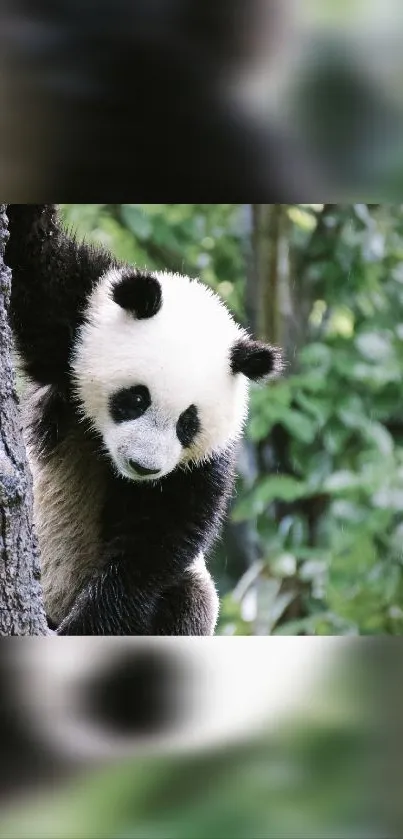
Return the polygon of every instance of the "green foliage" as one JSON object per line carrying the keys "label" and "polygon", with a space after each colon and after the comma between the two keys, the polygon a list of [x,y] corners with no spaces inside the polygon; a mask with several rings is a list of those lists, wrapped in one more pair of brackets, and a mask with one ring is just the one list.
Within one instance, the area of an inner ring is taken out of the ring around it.
{"label": "green foliage", "polygon": [[240,245],[241,239],[241,225],[238,205],[228,204],[109,204],[104,205],[62,205],[63,215],[69,226],[74,227],[80,236],[85,236],[113,250],[119,258],[150,268],[176,271],[199,277],[216,289],[238,314],[242,316],[243,298],[242,278],[245,273]]}
{"label": "green foliage", "polygon": [[[403,629],[402,527],[403,487],[403,427],[400,420],[402,353],[403,288],[400,261],[402,253],[401,214],[394,208],[376,210],[336,209],[333,222],[341,225],[328,260],[321,259],[318,291],[325,302],[319,324],[310,331],[312,339],[299,354],[299,371],[281,383],[253,394],[249,437],[255,442],[264,442],[279,425],[288,434],[288,474],[261,475],[250,489],[244,492],[234,510],[234,519],[256,518],[266,562],[263,573],[284,581],[284,570],[278,571],[278,558],[285,554],[294,558],[294,595],[302,600],[302,619],[279,624],[274,633],[358,634],[401,633]],[[315,252],[307,274],[319,271]],[[257,604],[254,623],[260,620]]]}
{"label": "green foliage", "polygon": [[[223,550],[229,587],[223,590],[220,634],[399,634],[403,632],[403,518],[403,427],[401,403],[401,381],[403,365],[403,213],[400,205],[290,205],[287,209],[289,223],[287,244],[291,257],[291,278],[309,319],[304,346],[297,351],[297,366],[278,382],[252,390],[247,436],[260,455],[257,479],[242,481],[233,511],[233,522],[249,524],[258,541],[261,560],[240,580],[231,574],[231,554]],[[112,248],[122,258],[154,268],[183,271],[198,276],[218,290],[240,318],[244,317],[246,289],[240,206],[228,204],[125,204],[121,205],[63,205],[64,216],[80,232]]]}

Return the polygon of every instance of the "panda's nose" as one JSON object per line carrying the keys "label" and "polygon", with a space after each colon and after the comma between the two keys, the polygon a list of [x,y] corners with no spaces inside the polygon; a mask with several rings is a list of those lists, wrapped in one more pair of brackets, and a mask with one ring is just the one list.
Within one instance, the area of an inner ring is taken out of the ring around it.
{"label": "panda's nose", "polygon": [[138,474],[141,476],[154,475],[159,474],[160,470],[150,469],[143,466],[137,462],[133,460],[129,460],[129,464],[130,468],[134,470]]}

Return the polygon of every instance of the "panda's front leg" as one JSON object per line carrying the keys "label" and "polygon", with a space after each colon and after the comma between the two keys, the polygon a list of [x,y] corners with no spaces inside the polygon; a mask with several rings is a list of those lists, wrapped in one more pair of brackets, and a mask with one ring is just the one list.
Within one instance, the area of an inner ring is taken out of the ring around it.
{"label": "panda's front leg", "polygon": [[58,635],[81,635],[85,636],[98,635],[147,635],[152,634],[151,628],[160,589],[152,578],[145,578],[134,573],[128,564],[118,561],[107,564],[102,571],[90,580],[78,595],[70,611],[56,630]]}
{"label": "panda's front leg", "polygon": [[158,577],[139,575],[125,562],[112,562],[104,568],[103,572],[90,580],[77,597],[70,611],[57,630],[57,635],[213,635],[218,615],[218,596],[212,579],[205,566],[204,557],[200,555],[174,582],[162,585]]}
{"label": "panda's front leg", "polygon": [[206,567],[203,554],[200,554],[194,562],[176,584],[169,587],[162,592],[156,604],[154,617],[151,624],[151,634],[158,635],[193,636],[210,636],[214,634],[219,612],[219,598],[213,581]]}

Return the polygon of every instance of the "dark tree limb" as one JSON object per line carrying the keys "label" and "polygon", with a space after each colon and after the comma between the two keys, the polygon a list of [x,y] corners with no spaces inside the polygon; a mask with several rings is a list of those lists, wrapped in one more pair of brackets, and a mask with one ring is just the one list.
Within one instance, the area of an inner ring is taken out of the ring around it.
{"label": "dark tree limb", "polygon": [[0,203],[0,636],[44,635],[49,633],[43,606],[42,591],[39,579],[39,555],[37,541],[33,530],[32,513],[32,480],[28,465],[22,434],[19,407],[12,358],[12,339],[7,317],[11,290],[11,272],[5,265],[3,260],[6,241],[8,235],[7,228],[6,205]]}

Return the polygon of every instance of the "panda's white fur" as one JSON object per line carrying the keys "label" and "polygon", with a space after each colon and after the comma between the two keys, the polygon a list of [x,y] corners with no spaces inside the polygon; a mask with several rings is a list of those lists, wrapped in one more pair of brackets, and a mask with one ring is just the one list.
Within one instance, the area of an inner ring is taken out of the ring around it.
{"label": "panda's white fur", "polygon": [[[88,303],[85,323],[81,329],[72,364],[78,393],[85,415],[101,435],[118,471],[125,476],[134,478],[127,466],[128,458],[158,470],[160,478],[185,460],[198,462],[224,449],[241,435],[247,412],[248,384],[246,377],[232,375],[230,364],[231,348],[247,334],[234,320],[218,296],[208,287],[185,276],[167,273],[154,273],[162,288],[162,306],[152,318],[140,320],[114,302],[111,292],[122,272],[114,268],[101,278]],[[150,391],[152,403],[144,415],[133,422],[115,423],[110,416],[109,399],[115,391],[143,383]],[[191,447],[184,451],[176,432],[176,424],[181,413],[192,404],[196,405],[202,429]]]}

